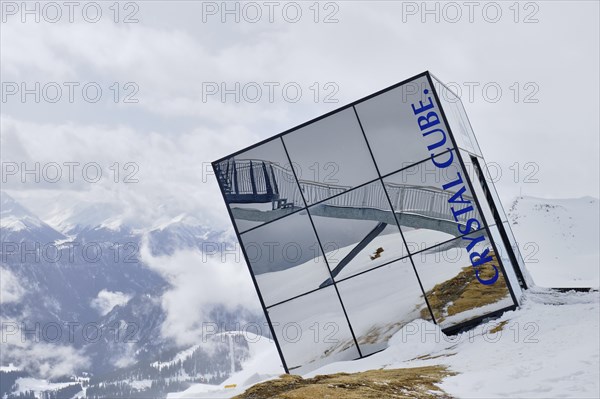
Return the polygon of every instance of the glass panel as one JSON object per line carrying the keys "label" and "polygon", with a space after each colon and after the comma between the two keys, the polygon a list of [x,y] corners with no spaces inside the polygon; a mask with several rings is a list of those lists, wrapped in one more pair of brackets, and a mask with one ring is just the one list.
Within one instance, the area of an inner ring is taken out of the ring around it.
{"label": "glass panel", "polygon": [[339,112],[283,136],[283,140],[287,149],[307,203],[311,204],[325,199],[377,178],[377,173],[365,139],[353,109],[351,108]]}
{"label": "glass panel", "polygon": [[506,233],[513,251],[517,260],[517,262],[523,276],[528,284],[533,284],[528,281],[528,274],[525,263],[524,259],[520,250],[519,244],[516,239],[508,222],[503,222],[504,229]]}
{"label": "glass panel", "polygon": [[303,374],[335,361],[352,360],[360,357],[334,286],[326,288],[268,309],[271,320],[289,370],[292,374]]}
{"label": "glass panel", "polygon": [[466,180],[467,178],[454,151],[450,151],[385,178],[384,184],[390,198],[410,252],[414,252],[413,248],[424,249],[482,227],[482,222]]}
{"label": "glass panel", "polygon": [[506,275],[517,300],[520,300],[522,293],[515,270],[518,266],[513,264],[509,256],[508,250],[505,246],[498,228],[497,226],[492,226],[494,227],[490,227],[490,233],[495,245],[499,252],[501,261],[505,269]]}
{"label": "glass panel", "polygon": [[293,174],[281,140],[277,138],[259,146],[215,164],[215,173],[221,187],[225,194],[225,200],[231,210],[236,225],[240,233],[269,221],[279,218],[304,206],[300,191]]}
{"label": "glass panel", "polygon": [[414,255],[413,260],[437,323],[444,328],[505,308],[514,304],[490,242],[484,230],[465,236]]}
{"label": "glass panel", "polygon": [[448,88],[436,78],[432,76],[437,93],[456,142],[459,147],[477,155],[483,156],[476,140],[461,100]]}
{"label": "glass panel", "polygon": [[409,257],[341,282],[337,285],[363,357],[386,348],[388,340],[407,323],[420,318],[431,320],[431,316]]}
{"label": "glass panel", "polygon": [[[355,106],[359,118],[381,174],[385,175],[393,172],[429,157],[431,152],[427,147],[440,141],[440,146],[434,149],[434,154],[438,154],[453,146],[449,137],[436,133],[424,136],[419,126],[418,118],[433,111],[437,116],[431,116],[430,121],[433,125],[427,131],[436,128],[441,128],[446,134],[447,130],[437,106],[430,86],[426,77],[422,77],[404,85],[373,97]],[[415,115],[412,105],[417,109],[421,108],[419,101],[425,106],[432,104],[432,108],[426,110],[420,115]],[[436,118],[439,122],[434,125]],[[443,136],[445,142],[441,142]]]}
{"label": "glass panel", "polygon": [[476,196],[483,211],[483,214],[488,225],[492,225],[496,224],[494,216],[487,196],[481,183],[479,174],[478,173],[477,166],[472,162],[470,154],[464,150],[460,150],[461,155],[467,169],[467,173],[470,179],[474,189]]}
{"label": "glass panel", "polygon": [[495,188],[494,181],[498,179],[501,175],[501,171],[496,172],[492,172],[492,168],[488,166],[484,159],[480,157],[477,157],[479,164],[483,171],[487,185],[490,190],[494,204],[499,214],[502,221],[508,221],[508,217],[505,212],[502,202]]}
{"label": "glass panel", "polygon": [[318,288],[322,285],[327,285],[330,280],[330,274],[323,256],[306,210],[296,213],[242,234],[241,239],[264,300],[266,307]]}
{"label": "glass panel", "polygon": [[381,181],[377,181],[357,188],[309,208],[318,235],[335,279],[339,280],[408,255],[406,248],[392,212]]}

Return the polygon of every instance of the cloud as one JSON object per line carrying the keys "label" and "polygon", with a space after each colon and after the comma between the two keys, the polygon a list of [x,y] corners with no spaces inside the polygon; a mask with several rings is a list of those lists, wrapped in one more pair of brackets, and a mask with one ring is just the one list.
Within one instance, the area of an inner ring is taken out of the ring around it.
{"label": "cloud", "polygon": [[19,281],[17,276],[10,270],[0,266],[0,304],[18,303],[25,293],[25,289],[21,285]]}
{"label": "cloud", "polygon": [[[0,139],[3,155],[3,189],[41,218],[47,220],[66,215],[85,205],[100,204],[125,223],[138,227],[150,227],[164,222],[184,213],[193,215],[203,223],[221,229],[229,228],[227,216],[210,164],[216,153],[225,153],[232,137],[240,143],[249,143],[256,138],[246,130],[232,127],[220,133],[207,128],[198,128],[175,135],[163,135],[156,132],[123,127],[108,127],[100,125],[34,123],[3,116],[0,127],[3,133]],[[8,164],[18,171],[14,174],[6,174]],[[72,170],[66,165],[70,162],[78,163]],[[59,170],[60,178],[54,182],[55,170]],[[22,148],[17,152],[7,151],[7,143],[11,149]],[[37,166],[37,172],[26,174],[25,169],[34,170]],[[100,178],[95,181],[99,171]]]}
{"label": "cloud", "polygon": [[81,351],[69,346],[63,345],[57,345],[48,343],[28,341],[21,345],[16,345],[8,343],[3,343],[3,350],[2,357],[5,359],[10,359],[14,366],[28,371],[41,378],[54,378],[67,375],[72,375],[85,368],[90,364],[89,360]]}
{"label": "cloud", "polygon": [[126,294],[122,292],[117,291],[113,292],[103,289],[98,294],[96,298],[92,300],[91,305],[99,311],[101,315],[105,315],[109,312],[116,306],[125,304],[131,299],[131,295]]}
{"label": "cloud", "polygon": [[[2,317],[2,349],[0,353],[0,364],[12,364],[18,368],[25,370],[40,378],[53,378],[68,375],[73,375],[89,366],[91,361],[84,353],[84,349],[77,349],[72,346],[42,341],[41,334],[45,334],[43,325],[36,330],[39,336],[32,340],[30,330],[22,331],[23,324],[18,320]],[[55,333],[54,327],[50,327],[47,331],[50,335]],[[60,334],[69,334],[65,331],[60,330]]]}
{"label": "cloud", "polygon": [[234,258],[240,256],[239,250],[236,254],[228,253],[229,259],[222,259],[218,256],[209,256],[197,250],[181,250],[170,256],[152,256],[147,245],[143,245],[140,252],[142,260],[151,268],[161,274],[171,285],[171,289],[165,292],[162,298],[162,306],[168,316],[162,326],[162,335],[173,339],[181,345],[197,344],[202,333],[203,323],[211,322],[208,316],[210,309],[216,305],[223,305],[227,309],[233,311],[240,306],[255,312],[260,312],[260,305],[249,274],[244,262]]}
{"label": "cloud", "polygon": [[[38,121],[31,129],[18,129],[19,138],[3,139],[3,155],[18,160],[36,147],[48,148],[45,155],[77,150],[84,160],[94,160],[98,154],[113,153],[121,159],[153,158],[143,171],[161,167],[164,173],[148,176],[166,187],[173,178],[179,193],[195,192],[186,205],[219,201],[218,194],[207,198],[194,189],[201,162],[210,161],[429,68],[446,82],[457,82],[468,97],[468,82],[476,84],[474,102],[465,105],[487,160],[501,163],[504,171],[499,192],[515,195],[521,186],[529,195],[571,197],[598,195],[598,120],[593,118],[572,118],[568,115],[594,115],[599,107],[597,94],[588,87],[598,88],[598,4],[593,2],[572,6],[566,14],[562,5],[549,3],[541,5],[537,23],[515,23],[512,9],[502,5],[502,19],[498,24],[484,21],[482,7],[475,7],[474,22],[469,22],[469,7],[461,7],[462,17],[458,23],[446,22],[448,10],[440,5],[441,14],[423,13],[422,5],[413,4],[419,12],[407,15],[404,2],[373,5],[369,3],[338,3],[337,24],[314,23],[311,9],[303,8],[305,18],[298,24],[285,23],[278,13],[275,23],[218,23],[220,14],[210,20],[217,23],[201,23],[201,5],[189,3],[175,12],[158,4],[143,4],[138,24],[116,24],[107,19],[98,24],[23,24],[16,16],[3,26],[3,80],[8,81],[97,81],[105,85],[106,97],[98,104],[65,103],[51,104],[14,101],[3,103],[3,114],[24,122]],[[299,103],[284,102],[280,96],[273,102],[222,101],[217,95],[209,102],[202,101],[202,82],[248,83],[246,82],[300,82],[305,94]],[[139,104],[111,104],[109,86],[114,82],[135,81],[139,86]],[[337,103],[323,103],[323,90],[317,103],[311,85],[331,81],[338,85]],[[483,85],[492,82],[500,84],[504,96],[498,103],[483,100]],[[42,136],[56,127],[64,131],[60,147]],[[538,103],[523,103],[524,97],[532,93],[526,82],[536,83]],[[586,85],[574,85],[569,77],[573,72],[586,77]],[[537,184],[524,184],[536,166],[539,170]],[[556,63],[556,48],[560,48],[569,55]],[[575,26],[579,29],[555,30],[556,24]],[[574,131],[584,146],[570,139]],[[185,135],[180,140],[167,138],[173,135]],[[211,211],[223,212],[223,208],[212,207]],[[556,153],[561,153],[561,162],[556,162]]]}

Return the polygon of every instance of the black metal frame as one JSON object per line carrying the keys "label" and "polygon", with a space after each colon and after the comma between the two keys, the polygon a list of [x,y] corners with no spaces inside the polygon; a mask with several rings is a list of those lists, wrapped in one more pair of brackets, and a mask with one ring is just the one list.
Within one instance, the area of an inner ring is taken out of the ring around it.
{"label": "black metal frame", "polygon": [[[515,254],[508,238],[504,224],[499,216],[498,207],[502,208],[503,213],[505,213],[501,203],[497,204],[491,195],[491,191],[487,182],[483,176],[478,176],[482,186],[495,219],[495,224],[499,231],[505,247],[514,266],[515,273],[522,289],[528,289],[526,280],[520,267]],[[484,161],[483,153],[475,135],[472,136],[475,141],[475,143],[481,154],[473,154],[469,151],[463,148],[459,147],[455,141],[451,128],[447,121],[443,107],[440,107],[444,120],[447,126],[454,145],[461,160],[461,166],[467,172],[459,150],[463,150],[470,154],[474,167],[474,173],[478,173],[477,169],[483,173],[479,164],[479,157]],[[454,95],[460,102],[460,97],[439,79],[434,75],[427,71],[428,80],[433,89],[438,104],[440,103],[436,88],[433,82],[432,77],[443,86],[446,90]],[[466,121],[473,131],[472,125],[465,111]],[[497,192],[492,181],[491,185],[493,190]],[[470,189],[472,190],[472,186],[469,179]],[[477,199],[476,194],[473,198]],[[492,226],[486,223],[486,226]],[[518,256],[522,258],[519,252]]]}
{"label": "black metal frame", "polygon": [[[517,306],[519,302],[515,295],[509,280],[500,256],[500,252],[498,251],[489,229],[489,225],[485,218],[481,205],[475,193],[473,185],[470,178],[466,180],[482,220],[490,242],[496,255],[496,259],[504,276],[506,284],[509,289],[514,304]],[[442,106],[436,89],[435,88],[431,75],[427,72],[427,78],[432,89],[437,104],[447,128],[450,137],[456,152],[461,167],[465,173],[468,173],[463,159],[451,128],[446,116],[445,112]],[[489,204],[491,208],[495,211],[495,204]],[[511,251],[513,249],[507,249],[507,251]]]}
{"label": "black metal frame", "polygon": [[[371,355],[363,356],[338,289],[337,283],[353,278],[406,258],[409,258],[418,281],[433,322],[437,324],[419,275],[412,257],[422,252],[475,232],[455,237],[422,250],[414,252],[407,251],[407,255],[375,267],[336,281],[335,277],[324,254],[324,250],[303,192],[300,190],[304,206],[294,211],[246,230],[241,234],[238,228],[233,213],[227,202],[225,189],[219,182],[219,187],[232,221],[237,239],[241,243],[243,234],[300,211],[306,210],[316,238],[330,274],[331,284],[323,286],[271,305],[267,307],[259,287],[244,246],[241,244],[241,249],[266,318],[274,341],[286,373],[290,372],[269,314],[268,309],[332,286],[334,287],[360,358],[367,357]],[[283,136],[327,117],[352,107],[358,122],[377,172],[377,178],[368,182],[356,186],[351,189],[327,198],[310,205],[311,207],[317,204],[379,180],[383,185],[383,178],[430,160],[428,158],[382,176],[356,109],[355,105],[416,80],[425,77],[428,82],[454,148],[443,153],[455,150],[461,169],[468,174],[461,152],[462,147],[458,146],[441,103],[431,74],[426,71],[313,119],[212,162],[213,170],[218,173],[218,164],[223,161],[272,141],[279,139],[284,149],[288,161],[292,164]],[[447,334],[454,334],[479,324],[484,320],[498,316],[506,311],[516,309],[519,303],[514,292],[501,259],[478,198],[475,193],[470,177],[466,183],[472,195],[483,225],[478,231],[485,232],[495,253],[499,268],[510,293],[513,305],[446,328],[441,331]],[[523,281],[519,265],[511,245],[504,244],[520,282]],[[404,235],[397,217],[395,217],[397,227],[401,235],[404,245],[408,249]],[[494,215],[498,213],[495,202],[488,201]],[[387,190],[383,189],[391,209],[394,209]],[[298,182],[296,172],[292,166],[291,171]],[[506,232],[501,229],[501,238],[505,239]],[[454,94],[451,90],[444,86],[448,90]],[[479,144],[475,142],[479,149]]]}

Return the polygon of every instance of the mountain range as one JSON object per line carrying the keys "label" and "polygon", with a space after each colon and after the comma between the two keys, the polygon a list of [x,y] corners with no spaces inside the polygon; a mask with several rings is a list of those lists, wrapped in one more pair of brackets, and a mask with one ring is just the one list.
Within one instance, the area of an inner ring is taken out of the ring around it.
{"label": "mountain range", "polygon": [[[84,375],[87,393],[94,397],[109,397],[117,391],[131,395],[160,396],[171,385],[180,389],[190,382],[220,382],[232,373],[230,347],[219,340],[208,340],[202,345],[179,342],[170,335],[163,333],[167,312],[163,305],[163,295],[173,287],[166,277],[145,263],[140,251],[146,245],[151,256],[161,259],[179,250],[200,251],[204,242],[226,242],[228,235],[223,232],[214,232],[201,225],[193,216],[183,214],[166,223],[144,229],[128,226],[104,211],[101,205],[78,206],[76,210],[54,215],[44,221],[16,201],[7,192],[0,192],[0,257],[2,296],[0,311],[3,327],[3,348],[0,358],[0,365],[7,371],[9,366],[32,378],[43,378],[49,381],[78,380]],[[240,306],[233,308],[216,303],[205,309],[197,309],[210,321],[231,330],[240,323],[264,323],[263,316]],[[247,346],[241,338],[235,347],[235,368],[247,355]],[[158,369],[151,365],[178,357],[179,361],[166,368]],[[0,398],[13,387],[6,388],[4,383]]]}

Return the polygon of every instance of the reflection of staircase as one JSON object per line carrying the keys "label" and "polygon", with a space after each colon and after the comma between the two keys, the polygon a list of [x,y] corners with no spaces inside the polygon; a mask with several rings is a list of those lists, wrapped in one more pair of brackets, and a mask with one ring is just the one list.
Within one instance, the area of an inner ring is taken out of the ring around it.
{"label": "reflection of staircase", "polygon": [[[227,202],[232,203],[272,203],[272,210],[279,209],[284,209],[292,207],[293,203],[288,202],[287,198],[281,198],[277,181],[281,170],[275,170],[278,166],[263,160],[237,160],[233,159],[216,165],[216,170],[217,176],[224,190]],[[293,178],[291,175],[287,178]]]}
{"label": "reflection of staircase", "polygon": [[[422,228],[441,231],[454,235],[458,235],[457,224],[463,224],[472,216],[471,212],[460,215],[457,222],[448,212],[448,201],[453,194],[439,188],[386,182],[384,187],[378,184],[369,184],[330,199],[324,204],[311,208],[311,215],[344,219],[370,220],[392,224],[397,220],[400,224],[407,227]],[[216,174],[222,185],[228,203],[254,204],[272,203],[272,210],[268,211],[250,208],[231,208],[235,218],[260,222],[265,222],[278,218],[304,205],[303,197],[312,203],[348,191],[351,187],[299,180],[300,191],[292,172],[266,160],[234,159],[216,164]],[[396,212],[390,212],[390,207],[385,191],[389,197]]]}

